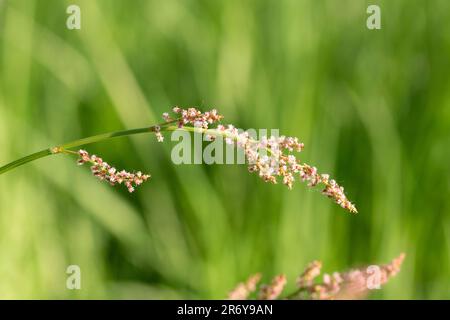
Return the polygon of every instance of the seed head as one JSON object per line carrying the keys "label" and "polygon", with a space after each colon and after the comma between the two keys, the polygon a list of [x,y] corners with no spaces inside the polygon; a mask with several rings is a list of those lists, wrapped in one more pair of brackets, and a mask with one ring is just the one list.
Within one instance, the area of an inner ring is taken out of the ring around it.
{"label": "seed head", "polygon": [[272,280],[271,284],[263,286],[261,288],[259,295],[259,299],[264,300],[274,300],[278,298],[282,292],[287,281],[285,275],[278,275]]}
{"label": "seed head", "polygon": [[116,168],[111,166],[101,158],[95,155],[90,156],[88,152],[84,150],[79,150],[78,152],[79,158],[77,162],[80,166],[86,163],[91,163],[91,167],[90,167],[92,174],[102,181],[106,181],[112,186],[119,184],[124,184],[127,188],[130,193],[134,191],[136,187],[140,185],[149,179],[150,175],[143,174],[139,171],[135,173],[131,173],[124,170],[117,172]]}
{"label": "seed head", "polygon": [[[347,198],[344,192],[344,188],[337,184],[335,180],[330,179],[328,174],[319,174],[317,168],[300,162],[295,154],[301,152],[304,148],[304,144],[295,137],[283,136],[278,137],[272,136],[268,137],[264,136],[258,140],[251,138],[248,132],[241,132],[231,124],[227,125],[217,124],[215,130],[218,136],[223,137],[226,143],[232,145],[236,145],[244,150],[249,172],[256,172],[263,181],[276,184],[279,180],[291,190],[297,177],[306,182],[308,187],[314,187],[320,184],[323,186],[322,193],[326,196],[345,209],[352,213],[357,213],[357,209]],[[223,117],[214,109],[203,113],[198,109],[193,107],[186,109],[174,106],[173,111],[178,117],[178,127],[181,128],[186,125],[190,125],[199,129],[204,130],[209,129],[209,125],[219,122]],[[160,134],[159,130],[155,130],[159,141],[162,141],[163,137]],[[166,113],[162,117],[168,121],[173,119]],[[208,142],[214,139],[208,130]]]}

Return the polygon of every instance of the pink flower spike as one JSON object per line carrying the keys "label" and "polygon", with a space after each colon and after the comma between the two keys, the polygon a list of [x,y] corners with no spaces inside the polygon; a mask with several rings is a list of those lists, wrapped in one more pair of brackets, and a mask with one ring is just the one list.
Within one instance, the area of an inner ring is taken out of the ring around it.
{"label": "pink flower spike", "polygon": [[77,162],[80,166],[81,165],[88,162],[92,164],[91,169],[92,174],[98,178],[99,180],[108,182],[112,186],[124,183],[130,193],[135,191],[135,187],[137,187],[150,178],[150,175],[143,174],[139,171],[135,174],[122,170],[119,172],[113,167],[111,167],[108,163],[103,161],[101,158],[94,155],[90,156],[88,152],[84,150],[79,150],[78,153],[80,157]]}

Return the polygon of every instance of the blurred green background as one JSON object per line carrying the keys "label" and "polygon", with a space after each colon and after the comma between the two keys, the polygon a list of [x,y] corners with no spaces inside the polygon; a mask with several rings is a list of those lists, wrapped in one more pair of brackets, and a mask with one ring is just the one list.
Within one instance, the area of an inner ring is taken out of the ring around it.
{"label": "blurred green background", "polygon": [[[0,161],[2,165],[17,158],[52,145],[103,132],[150,125],[160,121],[160,115],[174,105],[217,107],[227,122],[242,128],[279,128],[282,134],[297,136],[307,145],[301,159],[336,177],[361,213],[353,217],[320,194],[298,182],[291,192],[281,185],[267,185],[241,165],[173,165],[170,160],[171,141],[158,145],[154,136],[144,135],[112,140],[87,147],[118,167],[150,172],[154,178],[131,195],[123,188],[112,188],[93,179],[87,168],[76,167],[74,158],[62,155],[43,159],[0,176],[0,298],[223,298],[240,281],[260,270],[268,282],[273,275],[285,272],[289,281],[287,292],[294,288],[295,278],[312,259],[323,260],[325,273],[369,263],[386,263],[403,251],[408,254],[400,274],[371,298],[450,298],[450,89],[450,2],[446,0],[418,0],[370,1],[341,0],[107,1],[17,1],[0,1]],[[74,263],[82,268],[81,290],[66,290],[66,267]],[[379,4],[382,12],[382,30],[367,30],[366,25],[368,4]],[[67,5],[76,3],[81,9],[81,30],[66,29]]]}

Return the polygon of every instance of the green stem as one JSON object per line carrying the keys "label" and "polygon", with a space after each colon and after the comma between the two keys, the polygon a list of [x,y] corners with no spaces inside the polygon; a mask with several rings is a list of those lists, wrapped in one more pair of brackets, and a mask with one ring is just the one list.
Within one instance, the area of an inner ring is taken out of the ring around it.
{"label": "green stem", "polygon": [[168,125],[173,124],[179,120],[173,120],[165,123],[148,127],[127,130],[117,131],[101,134],[77,140],[66,143],[61,145],[46,149],[40,151],[26,156],[0,167],[0,175],[6,172],[30,162],[34,161],[41,158],[60,153],[67,152],[67,149],[79,147],[90,144],[118,137],[134,135],[144,133],[155,132],[156,128],[160,126],[161,131],[165,131]]}
{"label": "green stem", "polygon": [[51,149],[46,149],[29,155],[14,161],[0,168],[0,174],[2,174],[8,171],[25,164],[32,161],[51,155],[52,153]]}
{"label": "green stem", "polygon": [[125,136],[129,136],[144,133],[155,132],[159,126],[160,131],[168,131],[183,130],[189,132],[193,132],[207,134],[214,136],[222,136],[225,138],[229,138],[236,140],[237,136],[215,129],[207,129],[191,127],[184,127],[180,128],[177,126],[172,125],[180,120],[176,119],[171,121],[148,127],[127,130],[117,131],[96,135],[84,138],[53,147],[37,152],[14,161],[0,168],[0,175],[15,168],[38,159],[52,155],[61,153],[76,154],[76,152],[67,149],[76,148],[90,144],[107,140],[113,138]]}

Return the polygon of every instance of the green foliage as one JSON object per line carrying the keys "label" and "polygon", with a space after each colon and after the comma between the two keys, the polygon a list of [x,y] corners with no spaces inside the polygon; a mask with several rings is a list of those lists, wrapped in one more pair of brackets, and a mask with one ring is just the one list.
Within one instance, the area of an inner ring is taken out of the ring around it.
{"label": "green foliage", "polygon": [[[81,10],[81,30],[66,29],[66,7],[74,1],[21,1],[0,1],[0,164],[56,144],[107,131],[147,126],[160,121],[160,114],[174,105],[217,107],[227,121],[241,128],[278,128],[285,134],[299,137],[305,144],[304,159],[335,177],[361,212],[352,216],[310,189],[296,185],[291,192],[282,186],[271,186],[248,174],[244,166],[174,166],[170,161],[170,141],[160,144],[147,135],[112,140],[87,148],[120,167],[133,168],[152,173],[152,180],[131,195],[98,183],[86,170],[76,167],[73,159],[58,155],[14,170],[0,177],[0,298],[222,298],[238,282],[259,271],[268,277],[285,272],[290,284],[310,260],[321,259],[331,272],[360,264],[388,262],[402,251],[407,254],[401,273],[373,297],[382,298],[450,298],[450,203],[449,199],[450,59],[450,2],[442,0],[370,1],[380,5],[382,12],[382,30],[368,30],[365,26],[367,1],[342,0],[220,1],[171,1],[77,0]],[[81,266],[82,290],[66,290],[66,267],[72,263]]]}

